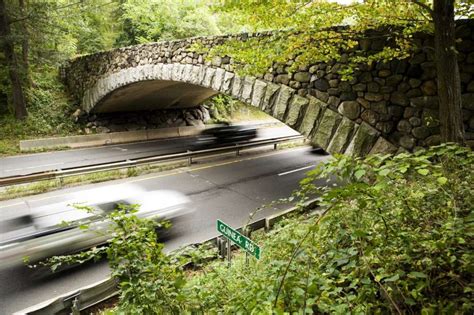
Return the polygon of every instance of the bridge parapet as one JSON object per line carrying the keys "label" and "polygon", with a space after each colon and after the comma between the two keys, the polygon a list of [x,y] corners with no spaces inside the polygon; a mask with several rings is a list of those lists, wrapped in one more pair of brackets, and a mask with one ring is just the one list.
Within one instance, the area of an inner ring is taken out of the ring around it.
{"label": "bridge parapet", "polygon": [[[295,73],[289,73],[288,68],[295,60],[288,60],[286,64],[276,64],[267,72],[256,77],[246,76],[242,77],[234,73],[234,61],[226,55],[208,62],[205,55],[191,50],[192,45],[198,43],[206,49],[232,39],[245,40],[249,38],[271,36],[271,33],[259,33],[189,39],[140,45],[122,48],[75,59],[65,68],[65,78],[70,90],[77,96],[86,111],[106,111],[138,108],[149,110],[150,106],[163,107],[179,107],[196,106],[205,99],[217,93],[227,94],[261,109],[305,134],[315,143],[332,153],[344,153],[359,155],[377,152],[394,152],[401,149],[412,150],[418,147],[436,144],[439,140],[438,106],[435,65],[427,51],[419,49],[411,58],[362,66],[354,74],[354,80],[344,82],[338,72],[342,64],[334,62],[322,62],[300,67]],[[458,25],[460,61],[465,125],[468,139],[474,139],[474,26],[471,20]],[[358,50],[383,49],[380,41],[360,40]],[[431,38],[420,34],[418,39],[423,46],[430,45]],[[148,95],[140,98],[140,93]]]}

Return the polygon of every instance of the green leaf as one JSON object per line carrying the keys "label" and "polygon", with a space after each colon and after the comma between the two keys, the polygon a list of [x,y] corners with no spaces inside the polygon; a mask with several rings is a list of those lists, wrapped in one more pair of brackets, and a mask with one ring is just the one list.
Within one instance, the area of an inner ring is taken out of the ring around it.
{"label": "green leaf", "polygon": [[357,178],[355,179],[359,179],[366,174],[366,171],[362,169],[360,169],[356,171],[354,175]]}
{"label": "green leaf", "polygon": [[369,278],[363,278],[361,281],[361,283],[366,285],[371,284],[371,282]]}
{"label": "green leaf", "polygon": [[442,185],[446,184],[447,180],[447,178],[445,177],[438,177],[437,180],[438,183]]}
{"label": "green leaf", "polygon": [[385,176],[390,173],[390,169],[386,168],[378,172],[379,175],[384,176]]}
{"label": "green leaf", "polygon": [[418,169],[417,172],[422,175],[425,176],[429,173],[429,170],[427,169],[422,168],[424,169]]}
{"label": "green leaf", "polygon": [[393,282],[399,280],[399,275],[397,274],[393,275],[392,277],[386,278],[385,277],[384,282]]}
{"label": "green leaf", "polygon": [[427,275],[421,272],[413,271],[408,274],[408,277],[413,278],[427,278]]}

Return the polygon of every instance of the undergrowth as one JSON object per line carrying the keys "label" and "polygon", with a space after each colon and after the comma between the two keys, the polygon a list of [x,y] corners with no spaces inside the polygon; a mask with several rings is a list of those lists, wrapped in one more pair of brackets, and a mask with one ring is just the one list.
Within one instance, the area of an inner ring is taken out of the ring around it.
{"label": "undergrowth", "polygon": [[[188,283],[186,290],[192,309],[199,309],[207,313],[223,312],[228,314],[239,313],[266,314],[300,313],[357,314],[379,313],[468,314],[474,310],[472,276],[474,269],[474,206],[473,181],[474,154],[468,149],[445,145],[412,154],[402,154],[395,156],[371,156],[361,160],[341,156],[309,173],[297,195],[301,197],[316,191],[322,194],[320,201],[325,210],[323,216],[308,223],[295,220],[267,237],[263,243],[263,259],[246,268],[241,262],[228,269],[221,263],[216,264]],[[317,179],[333,177],[344,186],[334,187],[331,180],[326,188],[313,185]]]}
{"label": "undergrowth", "polygon": [[252,120],[260,120],[271,119],[271,117],[256,107],[249,105],[222,94],[215,96],[204,103],[204,104],[208,106],[211,113],[212,121],[209,123],[236,122]]}
{"label": "undergrowth", "polygon": [[68,97],[63,85],[59,82],[57,69],[53,67],[43,66],[32,71],[34,86],[27,89],[28,109],[29,116],[24,120],[16,120],[11,113],[4,113],[0,114],[0,155],[15,154],[20,152],[18,144],[20,140],[28,139],[47,136],[63,136],[73,134],[77,134],[80,128],[70,117],[75,108],[72,100]]}
{"label": "undergrowth", "polygon": [[[472,276],[474,269],[474,188],[473,181],[474,155],[470,149],[452,145],[442,145],[411,154],[403,153],[396,156],[370,156],[363,159],[340,156],[308,173],[295,196],[303,202],[311,195],[318,192],[322,215],[305,220],[299,218],[284,221],[279,227],[256,240],[262,248],[262,258],[246,264],[240,254],[229,269],[226,262],[217,261],[204,265],[200,271],[184,277],[183,260],[172,256],[164,256],[155,252],[163,249],[152,242],[157,237],[151,224],[147,221],[142,224],[134,219],[132,224],[117,224],[115,234],[134,241],[129,244],[114,238],[109,253],[131,253],[112,256],[110,262],[114,276],[120,280],[120,300],[118,306],[110,312],[127,313],[145,310],[149,313],[192,314],[301,314],[306,313],[329,314],[473,314],[474,302]],[[326,179],[326,185],[321,185],[321,179]]]}

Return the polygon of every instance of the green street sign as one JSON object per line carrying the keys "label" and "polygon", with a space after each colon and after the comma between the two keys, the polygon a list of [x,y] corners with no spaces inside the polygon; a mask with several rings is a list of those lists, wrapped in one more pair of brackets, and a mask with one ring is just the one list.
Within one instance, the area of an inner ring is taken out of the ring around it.
{"label": "green street sign", "polygon": [[237,231],[225,223],[218,219],[217,222],[217,230],[226,237],[243,249],[248,253],[252,255],[258,259],[260,258],[260,250],[259,246],[254,243],[254,242]]}

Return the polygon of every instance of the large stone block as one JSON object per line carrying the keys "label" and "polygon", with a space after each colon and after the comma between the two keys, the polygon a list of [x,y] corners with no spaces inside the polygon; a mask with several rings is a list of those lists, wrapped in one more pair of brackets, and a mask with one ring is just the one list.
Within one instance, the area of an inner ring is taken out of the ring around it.
{"label": "large stone block", "polygon": [[339,105],[338,110],[341,114],[350,119],[354,120],[358,118],[360,114],[360,106],[358,102],[354,101],[344,101]]}
{"label": "large stone block", "polygon": [[410,99],[410,104],[412,107],[416,107],[421,108],[421,107],[425,108],[429,108],[436,109],[439,107],[438,98],[437,96],[423,96],[419,97],[415,97]]}
{"label": "large stone block", "polygon": [[278,93],[272,113],[272,116],[280,120],[283,120],[284,116],[290,100],[293,95],[295,92],[295,90],[286,86],[282,85]]}
{"label": "large stone block", "polygon": [[205,66],[201,66],[201,68],[199,72],[198,80],[198,84],[200,85],[204,85],[203,84],[207,71],[208,67]]}
{"label": "large stone block", "polygon": [[226,94],[230,94],[232,89],[233,84],[233,80],[235,76],[236,75],[232,72],[230,72],[226,71],[224,75],[223,82],[221,86],[220,91]]}
{"label": "large stone block", "polygon": [[358,126],[353,122],[349,118],[343,117],[330,142],[327,148],[327,151],[332,154],[337,153],[344,153],[345,150]]}
{"label": "large stone block", "polygon": [[264,81],[257,79],[254,84],[253,92],[252,97],[250,104],[256,107],[260,106],[263,100],[265,94],[265,90],[268,84]]}
{"label": "large stone block", "polygon": [[243,79],[239,76],[235,75],[237,76],[234,76],[232,87],[231,96],[235,98],[240,99],[242,87]]}
{"label": "large stone block", "polygon": [[368,154],[372,148],[380,133],[369,125],[365,123],[362,123],[353,137],[350,143],[345,152],[346,155],[355,156],[364,156]]}
{"label": "large stone block", "polygon": [[184,67],[182,75],[182,81],[185,82],[191,82],[192,76],[193,65],[189,64],[186,64]]}
{"label": "large stone block", "polygon": [[304,113],[302,121],[298,129],[299,132],[306,136],[309,136],[314,127],[317,128],[319,119],[324,110],[328,105],[314,97],[309,96],[309,102]]}
{"label": "large stone block", "polygon": [[268,112],[272,109],[280,88],[280,85],[272,83],[268,83],[265,92],[263,100],[261,104],[261,109]]}
{"label": "large stone block", "polygon": [[256,78],[254,77],[246,76],[243,81],[242,89],[241,100],[247,103],[249,103],[251,99],[253,88]]}
{"label": "large stone block", "polygon": [[162,70],[162,80],[172,80],[172,76],[173,64],[164,64]]}
{"label": "large stone block", "polygon": [[225,73],[225,70],[219,68],[217,69],[216,70],[215,75],[212,84],[212,89],[218,91],[220,91],[220,88],[223,82]]}
{"label": "large stone block", "polygon": [[174,64],[172,72],[172,80],[175,81],[182,81],[182,74],[184,69],[184,65],[180,64]]}
{"label": "large stone block", "polygon": [[326,150],[331,140],[333,135],[339,124],[342,119],[341,115],[330,109],[326,109],[319,123],[319,125],[315,131],[311,141],[313,144],[317,145]]}
{"label": "large stone block", "polygon": [[468,94],[463,94],[462,97],[461,101],[462,103],[462,107],[469,110],[474,110],[474,93],[466,93]]}
{"label": "large stone block", "polygon": [[294,95],[291,100],[286,115],[285,119],[285,123],[291,127],[295,127],[297,125],[299,116],[300,117],[300,112],[304,111],[305,107],[309,102],[310,101],[306,98],[298,95]]}
{"label": "large stone block", "polygon": [[203,70],[202,66],[193,66],[191,73],[190,80],[189,82],[193,84],[200,85],[199,78],[200,78],[200,74]]}
{"label": "large stone block", "polygon": [[212,87],[212,81],[216,72],[216,69],[214,68],[207,68],[205,74],[204,79],[202,83],[203,86],[208,87]]}
{"label": "large stone block", "polygon": [[397,152],[398,148],[390,142],[383,138],[384,137],[379,137],[370,151],[369,154],[394,154]]}

